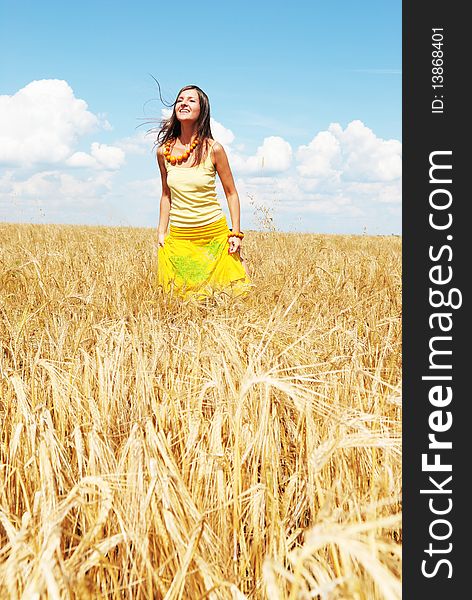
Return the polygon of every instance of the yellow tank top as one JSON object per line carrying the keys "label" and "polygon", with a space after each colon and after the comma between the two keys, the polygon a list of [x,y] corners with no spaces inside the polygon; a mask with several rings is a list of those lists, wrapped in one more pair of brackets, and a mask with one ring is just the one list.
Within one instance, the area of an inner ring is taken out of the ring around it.
{"label": "yellow tank top", "polygon": [[207,157],[198,165],[191,167],[174,166],[165,161],[167,173],[167,183],[171,193],[171,203],[169,219],[171,225],[178,227],[192,227],[206,225],[222,218],[224,214],[216,193],[216,169],[212,162],[209,147]]}

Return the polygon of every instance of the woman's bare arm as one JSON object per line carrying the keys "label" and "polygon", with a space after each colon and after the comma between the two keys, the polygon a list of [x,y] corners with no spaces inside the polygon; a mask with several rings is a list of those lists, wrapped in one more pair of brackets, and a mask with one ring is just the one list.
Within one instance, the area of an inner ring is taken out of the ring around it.
{"label": "woman's bare arm", "polygon": [[222,145],[217,142],[215,142],[212,147],[215,167],[221,181],[228,204],[231,217],[233,231],[240,232],[240,202],[226,153]]}
{"label": "woman's bare arm", "polygon": [[165,234],[168,228],[171,203],[171,197],[170,190],[167,184],[167,173],[164,161],[163,150],[161,146],[157,152],[157,160],[161,175],[162,191],[160,202],[160,206],[158,230],[158,234]]}

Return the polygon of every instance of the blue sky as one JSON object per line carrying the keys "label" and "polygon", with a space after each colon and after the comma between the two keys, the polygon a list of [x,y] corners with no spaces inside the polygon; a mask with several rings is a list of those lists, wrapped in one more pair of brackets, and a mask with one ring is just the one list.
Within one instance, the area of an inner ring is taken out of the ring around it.
{"label": "blue sky", "polygon": [[[153,227],[157,226],[160,184],[150,138],[143,135],[147,127],[135,128],[145,118],[160,118],[162,109],[152,75],[158,79],[169,102],[183,85],[195,82],[210,96],[215,137],[226,147],[241,199],[243,227],[258,228],[257,205],[268,205],[280,230],[343,233],[401,233],[401,5],[400,1],[267,2],[135,2],[83,1],[77,3],[0,0],[0,147],[0,220],[9,221],[120,224]],[[228,215],[224,194],[219,186],[220,202]]]}

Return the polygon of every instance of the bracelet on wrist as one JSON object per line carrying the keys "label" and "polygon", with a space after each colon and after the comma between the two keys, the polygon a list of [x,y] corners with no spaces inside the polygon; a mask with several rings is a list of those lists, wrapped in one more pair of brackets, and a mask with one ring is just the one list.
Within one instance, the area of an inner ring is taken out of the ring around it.
{"label": "bracelet on wrist", "polygon": [[241,241],[244,237],[244,233],[242,232],[232,232],[227,236],[228,238],[233,237],[237,237],[241,239]]}

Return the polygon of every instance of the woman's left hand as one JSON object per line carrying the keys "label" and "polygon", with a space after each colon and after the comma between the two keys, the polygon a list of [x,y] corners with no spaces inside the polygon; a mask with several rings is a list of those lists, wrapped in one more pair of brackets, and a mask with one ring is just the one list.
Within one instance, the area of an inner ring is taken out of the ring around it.
{"label": "woman's left hand", "polygon": [[228,238],[229,246],[229,250],[227,251],[231,254],[232,254],[238,251],[241,247],[241,239],[237,236],[232,236]]}

